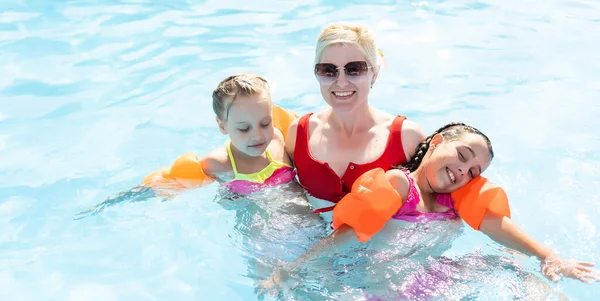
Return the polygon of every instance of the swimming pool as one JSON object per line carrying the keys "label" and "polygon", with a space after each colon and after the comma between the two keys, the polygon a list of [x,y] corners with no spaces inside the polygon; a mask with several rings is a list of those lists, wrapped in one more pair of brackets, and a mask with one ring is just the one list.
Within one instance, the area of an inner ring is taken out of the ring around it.
{"label": "swimming pool", "polygon": [[[265,76],[271,83],[275,101],[302,114],[323,106],[312,71],[314,42],[324,23],[343,20],[363,22],[374,30],[387,61],[370,100],[381,109],[409,116],[429,132],[450,121],[460,120],[476,125],[491,137],[497,156],[486,175],[508,189],[515,222],[564,257],[600,262],[600,199],[595,189],[600,183],[599,87],[600,77],[598,3],[591,1],[494,1],[267,1],[254,3],[239,1],[172,1],[168,4],[146,1],[68,1],[49,3],[36,1],[0,2],[0,282],[0,300],[255,300],[254,282],[279,260],[290,260],[323,233],[318,221],[311,218],[296,196],[280,196],[276,190],[259,199],[236,202],[218,198],[215,185],[191,191],[167,203],[143,191],[116,197],[120,192],[128,192],[144,175],[189,150],[202,154],[226,140],[216,129],[210,105],[210,93],[221,78],[236,72],[252,71]],[[367,250],[352,250],[356,258],[337,256],[336,260],[314,263],[325,271],[304,278],[282,298],[348,300],[374,291],[395,293],[405,284],[428,278],[428,271],[450,270],[449,288],[437,283],[442,298],[472,300],[530,299],[541,294],[547,299],[594,300],[600,298],[600,284],[587,285],[568,280],[544,286],[535,260],[511,255],[477,232],[437,224],[425,229],[409,227],[395,238],[388,253],[374,254]],[[451,237],[456,230],[461,234],[448,249],[426,250],[430,237],[439,231]],[[114,205],[78,219],[77,213],[91,208],[109,198],[118,198]],[[403,258],[404,242],[421,251],[417,257]],[[284,209],[263,201],[270,198],[286,199]],[[377,279],[356,279],[348,271]],[[363,272],[374,263],[379,273]],[[387,287],[372,285],[390,279]],[[298,216],[304,216],[307,224],[299,224]]]}

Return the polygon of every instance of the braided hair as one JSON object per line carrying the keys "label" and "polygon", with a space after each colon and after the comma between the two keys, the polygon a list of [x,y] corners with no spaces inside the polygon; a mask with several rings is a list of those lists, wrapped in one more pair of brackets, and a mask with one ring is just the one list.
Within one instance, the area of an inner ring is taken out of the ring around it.
{"label": "braided hair", "polygon": [[454,122],[441,127],[417,146],[415,154],[410,161],[403,165],[396,166],[396,168],[408,170],[410,172],[415,171],[420,165],[430,146],[431,141],[436,134],[440,134],[448,141],[456,140],[465,133],[471,133],[479,135],[484,138],[490,153],[490,158],[494,158],[494,154],[490,139],[487,136],[477,129],[464,123]]}

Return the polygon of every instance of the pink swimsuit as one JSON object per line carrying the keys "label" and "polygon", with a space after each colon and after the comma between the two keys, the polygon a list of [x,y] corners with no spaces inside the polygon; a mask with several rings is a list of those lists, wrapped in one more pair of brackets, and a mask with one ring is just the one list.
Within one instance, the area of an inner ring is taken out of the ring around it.
{"label": "pink swimsuit", "polygon": [[228,190],[234,192],[242,194],[248,194],[259,191],[263,190],[268,187],[274,186],[287,183],[291,181],[295,178],[296,174],[293,168],[285,166],[278,169],[269,177],[263,182],[254,182],[247,180],[234,180],[225,184]]}
{"label": "pink swimsuit", "polygon": [[266,156],[269,161],[268,165],[260,171],[252,174],[246,174],[238,173],[236,164],[230,148],[230,143],[226,144],[228,154],[232,167],[235,176],[233,180],[225,184],[226,188],[230,191],[242,194],[248,194],[262,190],[268,187],[283,184],[291,181],[295,178],[296,174],[295,170],[290,165],[273,160],[268,150],[266,152]]}
{"label": "pink swimsuit", "polygon": [[403,170],[409,181],[409,190],[408,195],[402,206],[392,218],[409,222],[422,222],[436,220],[454,219],[458,218],[458,214],[453,208],[453,204],[454,202],[450,194],[443,193],[441,194],[436,194],[435,202],[449,209],[448,211],[442,212],[421,212],[417,210],[417,206],[420,200],[419,194],[415,186],[414,180],[409,175],[409,171]]}

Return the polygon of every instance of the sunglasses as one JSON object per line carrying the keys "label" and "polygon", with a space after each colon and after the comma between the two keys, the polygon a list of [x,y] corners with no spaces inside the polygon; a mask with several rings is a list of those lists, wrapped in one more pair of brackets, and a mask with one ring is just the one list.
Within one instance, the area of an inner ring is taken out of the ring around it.
{"label": "sunglasses", "polygon": [[340,69],[344,69],[345,71],[346,78],[351,81],[355,81],[359,80],[362,76],[366,75],[368,71],[373,66],[369,66],[366,61],[354,61],[347,63],[344,67],[339,67],[334,64],[330,63],[319,63],[315,65],[315,69],[314,71],[317,78],[321,83],[333,83],[337,79],[339,75]]}

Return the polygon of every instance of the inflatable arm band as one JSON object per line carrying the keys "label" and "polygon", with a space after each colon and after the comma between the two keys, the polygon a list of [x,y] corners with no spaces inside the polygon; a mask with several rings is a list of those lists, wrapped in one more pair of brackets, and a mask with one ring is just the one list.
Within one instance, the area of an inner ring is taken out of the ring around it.
{"label": "inflatable arm band", "polygon": [[485,215],[488,211],[500,216],[510,217],[510,211],[508,198],[504,190],[500,187],[492,183],[484,177],[480,176],[459,189],[450,194],[454,200],[454,209],[458,212],[460,217],[475,230],[480,230],[480,226]]}
{"label": "inflatable arm band", "polygon": [[184,188],[191,184],[195,186],[200,186],[212,182],[214,179],[209,176],[203,171],[201,161],[193,152],[189,152],[178,157],[170,167],[164,167],[155,171],[144,178],[144,185],[154,188]]}
{"label": "inflatable arm band", "polygon": [[290,125],[295,119],[299,117],[298,115],[293,112],[284,109],[276,105],[273,105],[273,124],[275,128],[279,129],[282,133],[284,137],[284,142],[287,137],[287,131]]}
{"label": "inflatable arm band", "polygon": [[350,192],[339,201],[333,210],[333,228],[336,229],[345,224],[353,228],[359,241],[364,242],[368,241],[371,237],[384,227],[385,223],[400,209],[403,203],[402,198],[387,179],[384,170],[380,168],[376,168],[365,173],[358,178],[354,183]]}

